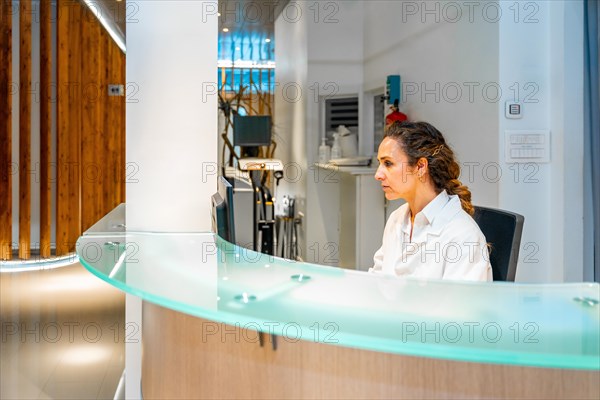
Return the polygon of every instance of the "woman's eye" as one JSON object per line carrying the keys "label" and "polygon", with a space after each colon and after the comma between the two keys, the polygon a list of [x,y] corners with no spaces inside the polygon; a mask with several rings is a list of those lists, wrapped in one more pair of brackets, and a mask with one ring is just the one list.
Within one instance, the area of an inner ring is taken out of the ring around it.
{"label": "woman's eye", "polygon": [[385,161],[384,164],[386,167],[391,167],[393,164],[389,161]]}

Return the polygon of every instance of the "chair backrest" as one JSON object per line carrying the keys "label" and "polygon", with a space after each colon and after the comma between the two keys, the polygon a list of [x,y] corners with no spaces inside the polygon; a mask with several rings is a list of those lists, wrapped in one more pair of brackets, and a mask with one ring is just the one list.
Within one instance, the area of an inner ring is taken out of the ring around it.
{"label": "chair backrest", "polygon": [[473,217],[479,226],[489,244],[491,244],[490,255],[490,262],[493,269],[493,281],[514,281],[515,279],[518,258],[524,220],[523,216],[515,213],[502,210],[483,207],[474,206],[475,212]]}

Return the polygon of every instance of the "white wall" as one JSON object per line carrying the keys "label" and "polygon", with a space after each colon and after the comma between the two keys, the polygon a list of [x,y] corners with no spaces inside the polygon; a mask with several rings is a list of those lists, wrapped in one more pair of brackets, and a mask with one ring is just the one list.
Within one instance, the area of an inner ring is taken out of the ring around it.
{"label": "white wall", "polygon": [[[318,158],[318,150],[324,130],[324,102],[327,98],[343,96],[359,96],[359,103],[362,92],[363,54],[362,49],[363,35],[363,26],[362,15],[364,11],[364,3],[357,1],[333,1],[313,3],[308,22],[308,74],[309,90],[306,137],[308,166],[313,166]],[[306,248],[307,261],[324,264],[329,263],[337,264],[340,258],[339,250],[339,213],[332,213],[330,203],[337,200],[329,195],[337,192],[326,187],[332,185],[339,186],[339,183],[330,183],[324,171],[313,168],[307,172],[308,178],[306,184],[307,202],[306,235],[307,239]],[[315,4],[319,5],[317,14]],[[339,203],[333,207],[340,207]]]}
{"label": "white wall", "polygon": [[552,249],[557,249],[557,253],[550,255],[553,261],[550,281],[582,281],[584,277],[583,237],[584,193],[583,183],[584,133],[583,65],[584,61],[583,20],[583,2],[579,0],[551,3],[551,13],[553,28],[551,32],[560,36],[555,40],[563,45],[551,47],[551,79],[558,84],[553,85],[551,116],[552,129],[556,132],[555,139],[561,139],[553,149],[554,153],[562,153],[562,157],[557,155],[559,162],[552,164],[552,174],[562,181],[562,185],[553,185],[552,200],[557,200],[552,203],[551,215],[563,214],[563,226],[552,230],[558,234],[552,238]]}
{"label": "white wall", "polygon": [[[517,82],[522,90],[526,84],[533,85],[526,93],[534,93],[529,100],[524,93],[517,97],[523,102],[523,118],[514,120],[505,119],[502,104],[497,108],[500,119],[500,135],[498,145],[501,163],[506,178],[500,181],[500,207],[520,213],[525,217],[520,258],[517,273],[517,280],[532,281],[544,281],[548,279],[549,249],[551,230],[550,211],[550,193],[551,185],[550,164],[538,164],[524,165],[516,168],[504,162],[504,130],[541,129],[550,129],[549,111],[551,106],[550,97],[549,75],[550,71],[548,64],[550,58],[548,33],[550,29],[549,8],[545,2],[539,2],[539,9],[535,17],[540,22],[526,23],[521,19],[503,18],[500,25],[500,81],[506,86],[510,86]],[[553,147],[557,145],[551,137]]]}
{"label": "white wall", "polygon": [[[361,86],[361,114],[364,122],[374,93],[383,92],[386,75],[401,74],[405,100],[400,109],[412,119],[431,122],[442,131],[453,147],[463,167],[462,179],[472,190],[475,204],[512,210],[526,216],[517,279],[524,282],[575,281],[582,279],[582,176],[583,142],[581,85],[582,81],[582,1],[453,2],[373,1],[339,2],[338,25],[313,24],[314,10],[304,10],[310,18],[303,29],[301,42],[291,35],[281,44],[279,35],[287,28],[280,22],[276,41],[279,48],[277,77],[281,78],[281,64],[288,62],[286,74],[291,77],[294,68],[306,69],[307,86],[332,80],[338,84],[342,94]],[[525,165],[506,164],[504,160],[504,130],[546,129],[551,131],[551,160],[548,164]],[[309,98],[305,108],[295,107],[298,118],[306,120],[306,132],[296,131],[295,135],[306,135],[305,155],[296,154],[301,166],[309,166],[317,155],[318,138],[314,130],[319,128],[319,107]],[[332,227],[321,211],[318,196],[310,195],[316,185],[306,181],[307,211],[306,232],[311,241],[321,241],[331,237]],[[504,118],[504,102],[517,96],[523,101],[524,117],[518,121]],[[370,120],[361,125],[361,149],[363,153],[372,148]],[[287,59],[289,54],[302,52],[297,48],[290,50],[286,46],[308,46],[306,58]],[[286,111],[280,107],[276,109],[277,116]],[[354,19],[362,15],[362,22]],[[362,77],[355,76],[362,69]]]}
{"label": "white wall", "polygon": [[359,1],[328,1],[311,3],[307,12],[308,32],[308,80],[309,88],[307,93],[308,115],[307,133],[306,138],[308,150],[307,159],[310,164],[317,161],[318,149],[323,132],[324,122],[322,104],[325,99],[349,95],[359,96],[362,91],[363,59],[363,24],[362,17],[364,10],[364,3]]}
{"label": "white wall", "polygon": [[[583,98],[582,94],[583,68],[582,1],[535,2],[525,11],[526,3],[520,2],[521,18],[514,18],[514,9],[506,9],[510,4],[503,4],[503,11],[513,18],[502,19],[500,27],[500,81],[505,85],[532,83],[537,91],[523,106],[524,116],[518,120],[500,119],[499,153],[502,167],[508,177],[500,182],[500,207],[516,211],[526,216],[517,276],[518,281],[547,282],[579,281],[583,279],[582,217],[583,213]],[[551,153],[550,162],[521,166],[517,176],[514,166],[504,163],[504,130],[541,129],[550,131]],[[532,90],[522,92],[521,97],[526,94],[534,94]],[[525,15],[530,15],[529,23],[525,23]],[[498,114],[503,115],[503,107],[499,107]]]}
{"label": "white wall", "polygon": [[[283,160],[289,173],[284,178],[278,195],[289,193],[296,196],[297,210],[307,215],[301,227],[300,254],[306,262],[321,262],[330,253],[325,250],[329,242],[335,241],[337,234],[336,216],[325,215],[323,203],[332,199],[323,198],[316,189],[319,177],[313,166],[317,156],[322,131],[322,118],[320,106],[324,98],[345,95],[360,95],[362,90],[362,23],[363,3],[358,1],[326,1],[320,2],[290,2],[275,23],[276,47],[275,51],[277,65],[276,80],[279,84],[275,96],[275,118],[278,137],[277,157]],[[291,88],[293,84],[302,88],[300,96],[294,96]],[[295,171],[301,171],[301,177],[297,180]]]}
{"label": "white wall", "polygon": [[[307,97],[302,95],[308,86],[307,75],[307,21],[302,15],[302,3],[291,2],[282,12],[275,23],[275,59],[277,66],[275,78],[276,84],[274,99],[274,134],[277,145],[275,157],[282,160],[285,166],[284,176],[277,191],[279,200],[285,195],[290,195],[296,197],[296,208],[298,212],[306,213],[306,193],[304,189],[306,180],[306,145],[305,141],[306,123],[306,105]],[[305,231],[302,225],[299,230],[300,256],[304,258],[305,248]]]}
{"label": "white wall", "polygon": [[[485,176],[486,166],[497,165],[498,157],[495,147],[488,144],[497,142],[498,129],[497,103],[494,89],[498,81],[498,24],[475,12],[470,16],[467,7],[461,2],[433,2],[365,1],[364,80],[365,91],[371,91],[384,88],[387,75],[399,74],[402,80],[403,98],[400,108],[410,119],[430,122],[442,132],[454,149],[461,164],[470,167],[463,169],[462,180],[473,191],[473,203],[481,205],[496,206],[498,202],[498,184]],[[367,136],[372,135],[372,127],[368,126]],[[482,90],[487,85],[489,92]]]}

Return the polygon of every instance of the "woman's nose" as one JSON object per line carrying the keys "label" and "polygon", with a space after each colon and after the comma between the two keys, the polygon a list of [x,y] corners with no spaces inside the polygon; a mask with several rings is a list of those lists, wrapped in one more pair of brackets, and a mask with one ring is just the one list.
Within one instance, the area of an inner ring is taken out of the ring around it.
{"label": "woman's nose", "polygon": [[381,166],[379,166],[376,171],[374,178],[377,180],[382,181],[384,179],[384,175],[382,171],[381,170]]}

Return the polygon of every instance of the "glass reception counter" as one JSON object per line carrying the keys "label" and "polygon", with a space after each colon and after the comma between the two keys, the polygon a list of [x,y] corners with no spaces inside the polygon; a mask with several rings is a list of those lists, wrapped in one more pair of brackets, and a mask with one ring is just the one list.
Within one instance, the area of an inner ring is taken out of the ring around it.
{"label": "glass reception counter", "polygon": [[[223,345],[223,353],[211,361],[228,370],[257,371],[262,368],[279,381],[292,378],[280,375],[293,366],[293,384],[301,384],[301,392],[283,388],[253,388],[259,381],[250,377],[245,387],[224,391],[223,387],[209,389],[206,382],[219,383],[218,368],[209,373],[197,371],[190,376],[206,375],[203,392],[207,397],[237,397],[238,392],[260,397],[276,397],[286,393],[292,397],[363,397],[385,397],[438,396],[442,392],[446,394],[501,397],[528,394],[505,386],[499,393],[483,385],[467,390],[463,383],[458,391],[448,389],[455,384],[425,380],[435,370],[456,374],[456,365],[468,365],[485,373],[482,380],[498,374],[494,366],[503,368],[503,376],[514,374],[506,367],[515,366],[514,376],[534,374],[541,382],[554,381],[548,393],[563,396],[595,397],[600,390],[600,365],[600,286],[595,283],[553,284],[475,283],[404,279],[286,260],[252,251],[227,242],[212,233],[160,233],[127,231],[125,227],[125,207],[122,203],[78,239],[77,248],[81,263],[93,274],[128,293],[144,299],[144,379],[155,380],[150,371],[170,360],[169,370],[183,376],[174,354],[179,346],[182,358],[203,347],[207,349],[192,357],[194,361]],[[144,393],[185,396],[181,382],[171,387],[144,382]],[[407,372],[383,382],[378,370],[400,370],[415,362],[425,369],[419,377]],[[576,386],[556,389],[556,380],[568,375]],[[378,385],[357,371],[366,362]],[[151,342],[170,349],[160,356],[153,354]],[[334,363],[326,372],[313,370],[324,362]],[[318,354],[309,367],[306,353]],[[355,356],[358,363],[340,368]],[[358,377],[369,382],[346,384]],[[338,386],[322,382],[324,374]],[[448,382],[463,379],[457,376],[447,378]],[[272,354],[255,354],[267,348]],[[285,356],[286,349],[299,354]],[[199,364],[198,369],[210,361],[210,357]],[[156,362],[154,367],[145,367],[147,362]],[[532,398],[545,392],[533,391]],[[146,322],[157,324],[149,329]]]}

